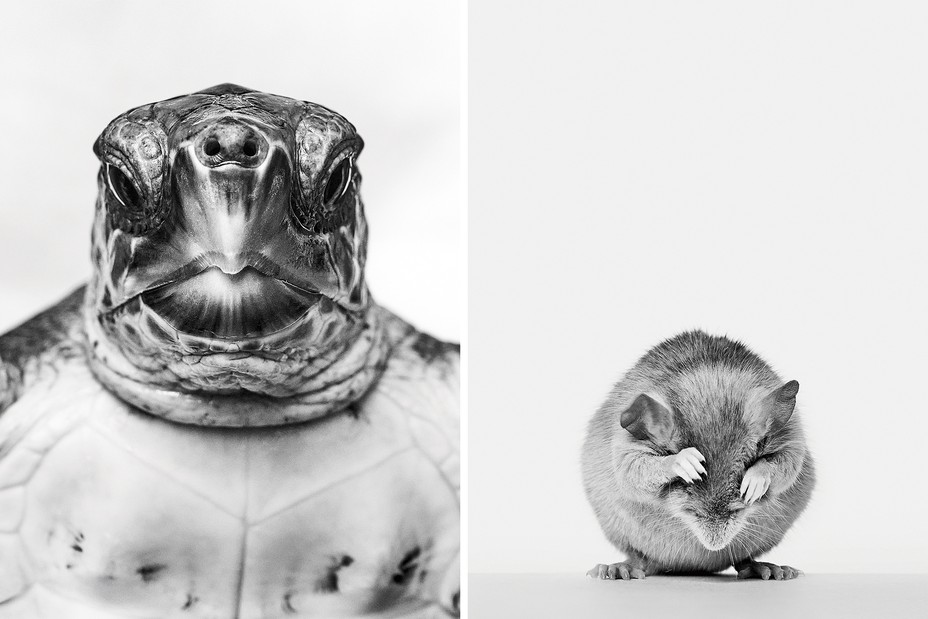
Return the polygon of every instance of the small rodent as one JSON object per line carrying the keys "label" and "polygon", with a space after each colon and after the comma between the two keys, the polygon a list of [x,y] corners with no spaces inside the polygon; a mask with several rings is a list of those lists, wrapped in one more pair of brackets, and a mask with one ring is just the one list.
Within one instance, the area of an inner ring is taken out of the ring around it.
{"label": "small rodent", "polygon": [[590,422],[582,454],[583,483],[589,500],[608,539],[628,556],[626,562],[596,565],[587,575],[600,579],[639,578],[658,573],[713,573],[734,565],[739,578],[790,579],[801,573],[798,569],[754,560],[775,546],[807,505],[815,481],[814,464],[806,444],[796,404],[798,381],[783,382],[766,362],[739,342],[693,330],[664,341],[646,353],[616,385]]}

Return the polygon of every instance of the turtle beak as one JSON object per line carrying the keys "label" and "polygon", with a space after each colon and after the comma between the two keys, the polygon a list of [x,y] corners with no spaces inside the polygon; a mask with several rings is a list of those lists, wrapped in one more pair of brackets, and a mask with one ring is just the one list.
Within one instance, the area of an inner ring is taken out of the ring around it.
{"label": "turtle beak", "polygon": [[320,295],[297,288],[282,281],[262,274],[250,266],[236,273],[228,274],[215,267],[210,268],[188,279],[159,287],[141,294],[141,302],[179,332],[204,337],[236,340],[265,336],[282,330],[298,322],[320,299]]}
{"label": "turtle beak", "polygon": [[275,144],[259,125],[236,118],[226,117],[201,127],[178,146],[172,165],[171,186],[177,208],[176,231],[189,241],[188,251],[197,256],[206,255],[211,263],[226,273],[235,274],[247,265],[246,254],[272,246],[287,222],[291,191],[291,164],[285,144]]}

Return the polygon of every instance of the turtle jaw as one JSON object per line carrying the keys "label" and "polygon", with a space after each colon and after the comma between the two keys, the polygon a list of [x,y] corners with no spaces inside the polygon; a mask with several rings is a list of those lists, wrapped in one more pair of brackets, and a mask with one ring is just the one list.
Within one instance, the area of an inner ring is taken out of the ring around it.
{"label": "turtle jaw", "polygon": [[[233,335],[227,331],[217,331],[199,329],[193,326],[192,322],[185,325],[188,330],[181,329],[158,311],[150,306],[142,294],[135,302],[145,334],[151,339],[165,345],[176,347],[179,353],[185,356],[196,356],[217,355],[226,353],[239,355],[240,358],[251,355],[272,359],[280,355],[280,351],[286,349],[288,344],[292,346],[295,339],[299,341],[298,335],[312,320],[313,310],[328,303],[324,296],[309,306],[295,319],[276,330],[262,329],[258,332]],[[212,316],[207,315],[207,320],[213,320]]]}
{"label": "turtle jaw", "polygon": [[[230,354],[241,360],[251,356],[275,361],[286,356],[321,357],[344,346],[365,316],[348,313],[324,295],[303,290],[283,281],[250,273],[228,276],[212,268],[186,281],[160,286],[135,296],[129,301],[100,315],[100,321],[113,338],[136,355],[157,354],[163,350],[192,362],[197,358]],[[257,279],[243,292],[235,282],[243,279]]]}
{"label": "turtle jaw", "polygon": [[263,275],[252,267],[246,267],[234,274],[227,273],[215,265],[185,280],[159,286],[140,294],[142,304],[182,336],[211,342],[215,340],[239,348],[292,327],[298,323],[323,296],[319,293],[305,290],[283,280]]}

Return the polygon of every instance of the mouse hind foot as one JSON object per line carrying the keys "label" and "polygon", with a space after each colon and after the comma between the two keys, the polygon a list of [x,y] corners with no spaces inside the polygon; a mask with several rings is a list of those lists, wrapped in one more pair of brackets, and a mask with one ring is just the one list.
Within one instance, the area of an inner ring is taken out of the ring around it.
{"label": "mouse hind foot", "polygon": [[742,579],[759,578],[763,580],[788,580],[796,578],[803,573],[801,570],[785,565],[782,566],[770,563],[755,561],[752,559],[746,559],[735,564],[734,566],[737,572],[737,578]]}
{"label": "mouse hind foot", "polygon": [[639,579],[644,579],[647,573],[641,564],[630,561],[611,564],[598,564],[587,572],[587,576],[595,579],[608,580],[615,580],[620,579],[624,580]]}

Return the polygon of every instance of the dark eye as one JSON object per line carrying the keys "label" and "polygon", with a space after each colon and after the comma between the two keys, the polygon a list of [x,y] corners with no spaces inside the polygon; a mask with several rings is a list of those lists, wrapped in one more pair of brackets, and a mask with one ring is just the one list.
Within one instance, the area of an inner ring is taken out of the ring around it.
{"label": "dark eye", "polygon": [[141,197],[133,182],[121,171],[117,168],[111,165],[107,165],[107,183],[111,192],[118,201],[125,207],[131,211],[136,212],[141,211],[143,207]]}
{"label": "dark eye", "polygon": [[350,183],[352,174],[352,168],[350,158],[346,157],[334,168],[326,182],[323,193],[323,202],[327,206],[332,204],[344,195]]}

